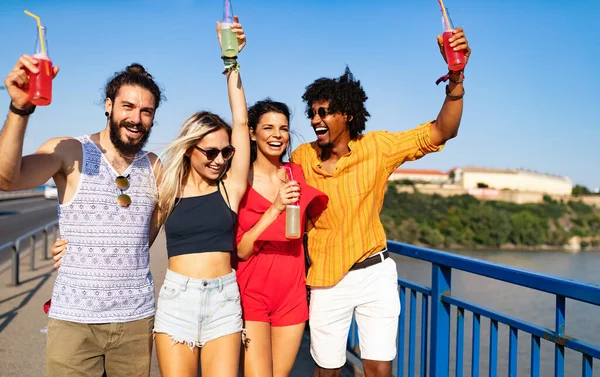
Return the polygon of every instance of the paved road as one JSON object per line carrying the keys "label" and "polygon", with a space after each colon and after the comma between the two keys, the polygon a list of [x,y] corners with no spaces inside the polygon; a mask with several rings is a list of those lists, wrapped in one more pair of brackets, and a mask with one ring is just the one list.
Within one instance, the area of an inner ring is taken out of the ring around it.
{"label": "paved road", "polygon": [[[48,199],[42,198],[29,198],[0,201],[0,245],[14,240],[21,235],[56,219],[57,219],[57,201]],[[0,266],[10,258],[10,253],[6,251],[0,253]]]}

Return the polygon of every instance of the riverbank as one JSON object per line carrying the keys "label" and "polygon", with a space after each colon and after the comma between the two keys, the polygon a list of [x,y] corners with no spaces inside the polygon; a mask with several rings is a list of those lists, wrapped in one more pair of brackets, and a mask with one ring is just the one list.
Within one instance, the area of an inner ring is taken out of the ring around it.
{"label": "riverbank", "polygon": [[548,198],[541,204],[519,204],[495,201],[481,201],[470,195],[443,197],[436,195],[413,194],[388,190],[384,200],[381,216],[381,220],[388,239],[397,240],[412,244],[426,245],[436,248],[491,250],[561,250],[572,252],[594,249],[600,249],[600,208],[589,206],[578,201],[558,202]]}
{"label": "riverbank", "polygon": [[543,244],[539,245],[519,245],[508,243],[497,246],[485,245],[462,245],[458,244],[444,245],[429,245],[418,242],[413,243],[414,245],[423,247],[453,251],[463,251],[467,250],[474,251],[514,251],[558,251],[562,252],[575,253],[583,251],[588,252],[600,252],[600,238],[593,243],[590,241],[583,241],[578,237],[573,237],[568,245],[547,245]]}
{"label": "riverbank", "polygon": [[[495,251],[499,250],[506,251],[557,251],[570,253],[585,252],[600,252],[600,247],[589,247],[576,249],[570,248],[567,246],[541,245],[531,246],[508,244],[498,246],[476,246],[454,245],[442,248],[449,251],[460,251],[469,250],[486,252],[484,251]],[[427,247],[431,247],[433,246],[421,245]]]}

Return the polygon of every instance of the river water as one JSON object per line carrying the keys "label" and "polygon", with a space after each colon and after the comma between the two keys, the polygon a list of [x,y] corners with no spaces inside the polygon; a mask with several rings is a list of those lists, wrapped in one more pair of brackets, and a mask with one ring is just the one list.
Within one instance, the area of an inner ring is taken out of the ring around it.
{"label": "river water", "polygon": [[[549,294],[464,272],[452,270],[452,295],[470,302],[529,322],[550,329],[554,329],[555,317],[555,296]],[[582,252],[575,254],[558,251],[460,251],[459,254],[492,262],[585,282],[600,285],[600,252]],[[566,306],[566,324],[565,335],[596,345],[600,345],[600,307],[597,307],[567,299]],[[411,281],[427,286],[431,285],[431,263],[394,255],[398,268],[399,277]],[[507,326],[499,324],[498,337],[498,376],[508,376],[508,359],[509,331]],[[519,332],[518,376],[530,376],[530,358],[531,336],[523,332]],[[490,321],[481,317],[480,377],[488,376]],[[465,319],[463,376],[471,376],[472,314],[465,311]],[[554,344],[541,339],[541,364],[540,377],[554,377]],[[565,349],[565,376],[570,377],[582,376],[582,359],[580,353]],[[450,376],[455,377],[456,321],[456,307],[452,309],[451,365]],[[420,310],[421,306],[420,295],[417,295],[417,347],[415,367],[415,374],[419,376],[420,360]],[[408,364],[408,335],[409,297],[407,293],[405,306],[406,320],[406,340],[405,369]]]}

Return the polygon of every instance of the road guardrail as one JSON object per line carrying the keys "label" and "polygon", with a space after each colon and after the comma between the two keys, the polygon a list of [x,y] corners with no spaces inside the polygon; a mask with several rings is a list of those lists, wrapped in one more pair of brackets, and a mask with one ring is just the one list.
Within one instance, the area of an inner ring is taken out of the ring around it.
{"label": "road guardrail", "polygon": [[0,246],[0,253],[8,249],[12,249],[12,262],[11,285],[15,286],[20,284],[20,257],[25,249],[26,241],[30,239],[30,258],[31,270],[35,270],[36,242],[39,238],[40,234],[43,238],[43,245],[44,259],[46,260],[50,259],[49,252],[50,247],[52,244],[50,241],[50,235],[55,239],[58,231],[58,220],[55,220],[26,233],[20,236],[15,240]]}

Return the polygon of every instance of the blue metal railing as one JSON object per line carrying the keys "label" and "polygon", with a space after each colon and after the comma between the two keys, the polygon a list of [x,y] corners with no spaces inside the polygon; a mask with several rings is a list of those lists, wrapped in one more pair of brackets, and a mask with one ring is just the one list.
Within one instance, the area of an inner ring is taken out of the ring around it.
{"label": "blue metal railing", "polygon": [[[417,342],[417,293],[421,296],[420,304],[421,308],[420,355],[419,376],[446,377],[450,376],[451,350],[451,333],[455,332],[454,367],[456,377],[462,377],[464,372],[465,311],[472,313],[471,377],[478,377],[480,373],[481,316],[490,320],[488,367],[488,377],[495,377],[498,373],[498,331],[499,323],[509,327],[508,359],[508,377],[517,376],[519,332],[529,334],[531,338],[531,345],[529,369],[532,377],[540,377],[540,341],[543,339],[554,344],[554,377],[565,377],[565,348],[580,353],[582,361],[581,377],[593,377],[593,359],[600,359],[600,346],[587,343],[565,335],[566,299],[575,300],[600,307],[600,286],[570,280],[501,265],[459,255],[396,242],[388,241],[388,250],[392,253],[432,263],[431,288],[398,278],[401,307],[398,330],[398,355],[395,361],[395,376],[404,377],[406,368],[408,377],[415,377]],[[551,330],[452,296],[452,269],[466,272],[548,293],[555,296],[555,329]],[[348,351],[359,358],[357,325],[353,320],[349,334]],[[405,360],[406,322],[407,313],[409,317],[408,340],[408,360]],[[456,309],[456,328],[451,327],[451,307]],[[407,290],[411,309],[406,313]]]}

